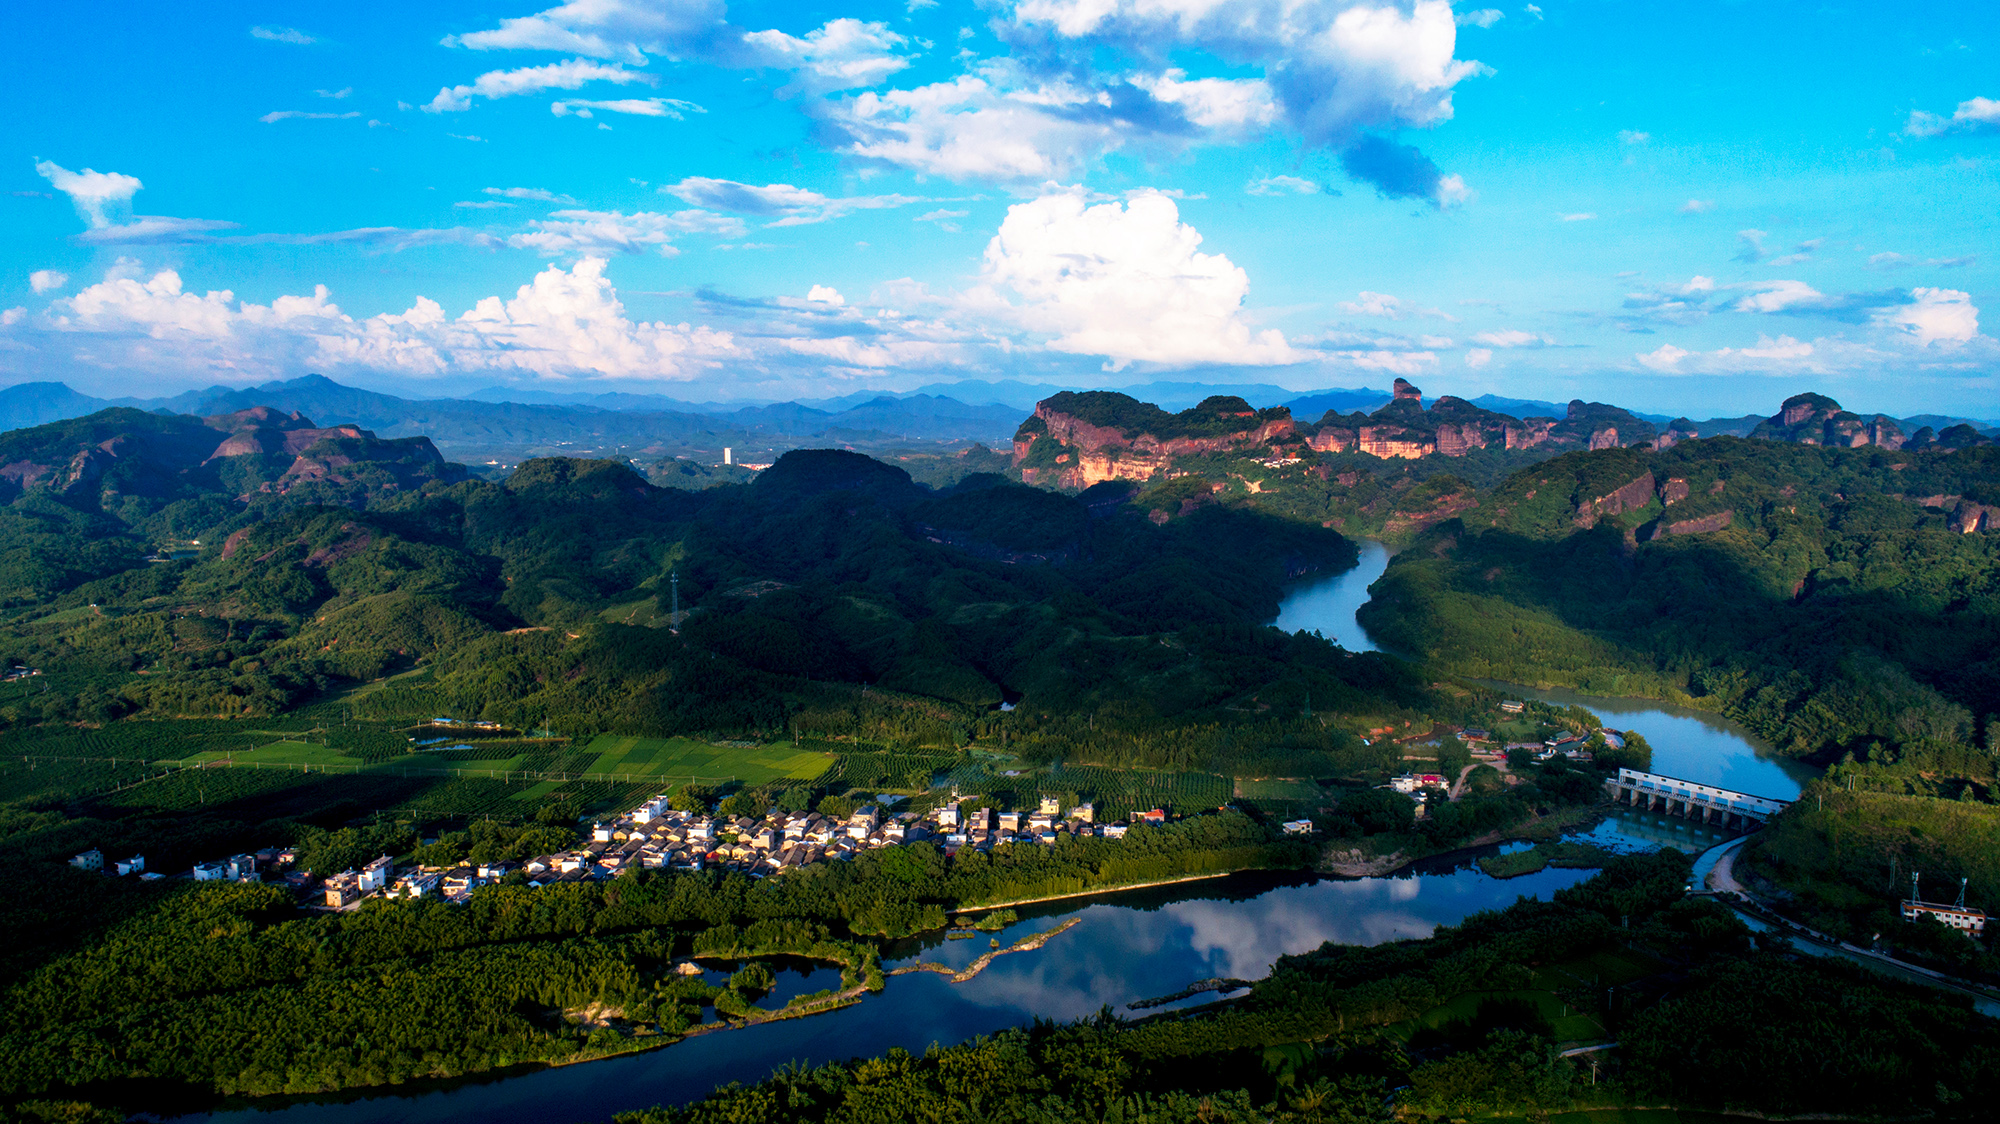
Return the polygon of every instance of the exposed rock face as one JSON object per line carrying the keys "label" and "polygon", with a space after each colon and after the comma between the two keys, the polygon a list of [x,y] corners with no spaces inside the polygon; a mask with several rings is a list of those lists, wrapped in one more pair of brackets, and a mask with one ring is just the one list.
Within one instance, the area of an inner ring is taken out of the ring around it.
{"label": "exposed rock face", "polygon": [[1682,442],[1699,438],[1699,432],[1693,423],[1685,418],[1677,418],[1654,440],[1654,447],[1659,450],[1669,449]]}
{"label": "exposed rock face", "polygon": [[[1175,416],[1124,395],[1110,392],[1063,393],[1037,403],[1035,414],[1015,434],[1014,459],[1027,483],[1082,488],[1112,479],[1148,480],[1165,468],[1174,457],[1284,443],[1298,438],[1297,425],[1284,406],[1258,411],[1236,396],[1215,396]],[[1027,464],[1043,439],[1073,451],[1059,453],[1050,464]]]}
{"label": "exposed rock face", "polygon": [[320,428],[302,416],[261,407],[208,418],[155,414],[116,408],[85,417],[0,434],[0,499],[15,491],[48,490],[70,499],[106,503],[129,496],[170,497],[189,483],[213,489],[225,479],[253,491],[284,493],[306,482],[342,485],[344,494],[325,498],[330,502],[354,502],[379,490],[422,486],[425,481],[462,479],[464,468],[446,463],[427,437],[382,440],[355,426]]}
{"label": "exposed rock face", "polygon": [[1414,401],[1421,409],[1422,401],[1422,391],[1399,376],[1393,383],[1393,401]]}
{"label": "exposed rock face", "polygon": [[1786,399],[1779,412],[1758,425],[1751,433],[1750,437],[1803,444],[1842,447],[1878,446],[1887,449],[1900,449],[1914,442],[1905,437],[1895,421],[1881,414],[1868,419],[1844,410],[1836,400],[1814,393],[1805,393]]}
{"label": "exposed rock face", "polygon": [[1674,477],[1663,481],[1660,486],[1659,493],[1663,506],[1670,506],[1687,498],[1689,494],[1688,482],[1683,478]]}
{"label": "exposed rock face", "polygon": [[1959,532],[1968,534],[1978,531],[2000,530],[2000,505],[1989,505],[1968,501],[1961,501],[1950,517],[1950,525]]}
{"label": "exposed rock face", "polygon": [[1579,505],[1574,521],[1578,527],[1586,529],[1594,527],[1601,518],[1642,508],[1655,497],[1655,477],[1648,471],[1610,493]]}
{"label": "exposed rock face", "polygon": [[1698,518],[1669,523],[1663,520],[1654,523],[1650,538],[1655,539],[1676,535],[1709,533],[1727,528],[1733,523],[1733,508]]}

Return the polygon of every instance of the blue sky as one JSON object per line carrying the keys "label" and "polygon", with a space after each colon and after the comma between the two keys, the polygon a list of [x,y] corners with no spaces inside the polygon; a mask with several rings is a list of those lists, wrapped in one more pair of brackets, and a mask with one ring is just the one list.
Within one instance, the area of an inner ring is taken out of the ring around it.
{"label": "blue sky", "polygon": [[121,5],[89,20],[31,4],[0,13],[7,100],[0,149],[0,383],[53,378],[96,393],[150,393],[318,373],[414,396],[504,384],[723,399],[813,397],[978,378],[1114,386],[1162,379],[1273,383],[1300,389],[1415,381],[1429,392],[1596,399],[1697,417],[1771,409],[1784,395],[1817,388],[1858,409],[2000,415],[2000,349],[1979,311],[1995,301],[2000,203],[2000,14],[1988,5],[1574,2],[1484,7],[1430,0],[1009,0],[818,4],[503,0],[487,5]]}

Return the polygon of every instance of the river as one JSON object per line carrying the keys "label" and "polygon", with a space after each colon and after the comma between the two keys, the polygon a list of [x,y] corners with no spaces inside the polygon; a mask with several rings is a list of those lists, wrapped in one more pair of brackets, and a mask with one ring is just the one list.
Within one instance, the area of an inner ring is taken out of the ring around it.
{"label": "river", "polygon": [[[1653,748],[1653,770],[1662,774],[1774,799],[1793,799],[1818,771],[1775,753],[1770,746],[1739,725],[1719,715],[1651,700],[1590,696],[1563,689],[1539,689],[1496,681],[1487,684],[1519,697],[1566,705],[1580,705],[1597,715],[1609,729],[1638,731]],[[1354,615],[1369,598],[1369,587],[1384,574],[1391,554],[1380,542],[1362,541],[1359,565],[1345,572],[1298,586],[1283,599],[1275,625],[1287,631],[1315,631],[1351,651],[1380,651]]]}
{"label": "river", "polygon": [[[1309,951],[1328,941],[1364,945],[1425,935],[1478,911],[1503,907],[1523,895],[1540,898],[1589,877],[1592,871],[1555,869],[1504,881],[1489,878],[1462,856],[1425,862],[1400,876],[1351,880],[1257,873],[1022,908],[1021,920],[996,936],[1002,946],[1077,917],[1078,924],[1037,951],[1000,956],[981,975],[961,984],[928,972],[891,977],[883,992],[830,1014],[702,1035],[661,1049],[590,1063],[325,1098],[264,1100],[249,1107],[172,1118],[179,1124],[423,1124],[475,1118],[490,1122],[607,1121],[617,1112],[697,1099],[720,1083],[757,1081],[789,1062],[817,1063],[960,1041],[1040,1019],[1071,1020],[1152,997],[1213,977],[1259,979],[1279,956]],[[1797,795],[1795,773],[1731,724],[1712,716],[1634,700],[1597,699],[1508,687],[1520,695],[1585,704],[1614,728],[1639,730],[1655,748],[1655,766],[1669,774],[1771,796]],[[1377,650],[1353,617],[1390,558],[1382,544],[1364,541],[1358,567],[1293,590],[1276,621],[1282,628],[1314,630],[1352,650]],[[1699,852],[1725,837],[1711,827],[1623,808],[1580,837],[1620,851],[1666,845]],[[936,935],[889,948],[884,968],[926,961],[963,968],[989,948],[987,936],[955,941]],[[783,973],[766,1007],[840,982],[833,969],[802,965]],[[1172,1007],[1214,1001],[1207,993]]]}
{"label": "river", "polygon": [[[884,991],[834,1013],[699,1036],[657,1050],[599,1061],[420,1088],[407,1087],[319,1100],[269,1100],[250,1107],[174,1118],[178,1124],[428,1124],[476,1118],[491,1124],[607,1121],[614,1113],[699,1098],[721,1083],[758,1081],[789,1061],[815,1063],[879,1054],[898,1046],[919,1053],[934,1042],[950,1044],[1043,1018],[1069,1021],[1094,1015],[1105,1005],[1127,1015],[1126,1003],[1172,993],[1207,977],[1260,979],[1279,956],[1309,951],[1328,941],[1362,945],[1423,936],[1481,910],[1503,908],[1522,895],[1543,898],[1594,873],[1555,869],[1500,882],[1460,860],[1395,877],[1344,880],[1250,872],[1198,883],[1023,907],[1020,920],[996,936],[1002,946],[1077,917],[1080,923],[1039,950],[999,956],[983,973],[961,984],[928,972],[891,977]],[[926,938],[890,948],[885,969],[924,960],[962,968],[989,949],[987,936],[970,939]],[[780,973],[779,988],[764,1005],[774,1007],[793,995],[839,985],[837,970],[811,967]],[[1213,1001],[1208,993],[1169,1007]]]}

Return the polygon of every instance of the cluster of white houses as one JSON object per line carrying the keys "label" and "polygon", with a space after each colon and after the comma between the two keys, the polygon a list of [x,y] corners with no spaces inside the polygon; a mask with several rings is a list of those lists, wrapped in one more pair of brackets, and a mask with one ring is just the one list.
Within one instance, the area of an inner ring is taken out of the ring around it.
{"label": "cluster of white houses", "polygon": [[[1096,824],[1094,805],[1086,803],[1064,810],[1056,797],[1041,797],[1036,812],[1002,812],[947,803],[929,812],[885,813],[881,805],[863,806],[845,818],[814,812],[774,811],[760,818],[674,810],[662,794],[629,813],[592,826],[588,839],[575,849],[528,859],[462,865],[448,869],[396,864],[385,854],[357,870],[346,870],[321,880],[294,869],[296,849],[274,848],[194,865],[190,876],[197,881],[282,881],[338,910],[370,897],[429,897],[461,903],[479,886],[497,882],[518,870],[530,886],[611,878],[631,869],[734,870],[761,876],[819,861],[848,859],[864,851],[928,840],[951,852],[966,848],[985,850],[1004,844],[1052,845],[1068,836],[1124,837],[1127,824]],[[119,875],[144,871],[143,857],[108,863],[99,851],[76,855],[71,865],[94,872],[114,865]],[[1164,823],[1169,813],[1157,808],[1132,818],[1137,822]]]}

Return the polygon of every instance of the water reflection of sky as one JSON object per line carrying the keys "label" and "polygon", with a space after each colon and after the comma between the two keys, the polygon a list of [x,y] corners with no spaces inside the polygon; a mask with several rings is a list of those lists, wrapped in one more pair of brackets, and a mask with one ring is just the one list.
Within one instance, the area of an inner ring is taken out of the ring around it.
{"label": "water reflection of sky", "polygon": [[[893,977],[884,992],[832,1014],[701,1036],[658,1051],[426,1092],[214,1114],[206,1120],[236,1124],[435,1124],[471,1118],[489,1122],[604,1121],[617,1112],[692,1099],[730,1081],[754,1082],[792,1060],[814,1063],[959,1041],[1042,1018],[1067,1021],[1175,991],[1206,977],[1259,978],[1279,956],[1309,951],[1328,941],[1362,945],[1422,936],[1480,910],[1503,907],[1521,895],[1543,897],[1589,876],[1590,871],[1552,870],[1502,882],[1469,868],[1396,878],[1330,881],[1246,875],[1181,888],[1181,895],[1152,891],[1044,906],[998,935],[1003,946],[1074,916],[1082,920],[1040,950],[1002,955],[979,976],[959,985],[928,971]],[[922,960],[963,966],[989,950],[989,934],[966,940],[912,942],[886,964],[889,968]],[[775,1000],[836,984],[838,974],[822,968],[807,975],[781,971]],[[1186,1003],[1213,1001],[1207,994]]]}
{"label": "water reflection of sky", "polygon": [[1285,632],[1316,631],[1351,652],[1379,650],[1355,619],[1355,611],[1369,600],[1368,587],[1385,573],[1390,554],[1380,542],[1365,540],[1357,543],[1360,553],[1358,566],[1335,576],[1300,586],[1290,592],[1282,602],[1276,626]]}

